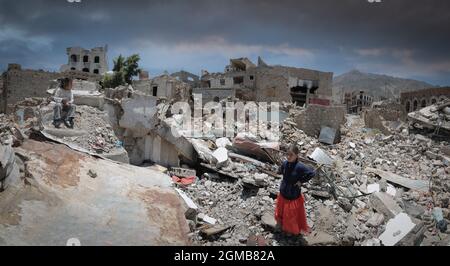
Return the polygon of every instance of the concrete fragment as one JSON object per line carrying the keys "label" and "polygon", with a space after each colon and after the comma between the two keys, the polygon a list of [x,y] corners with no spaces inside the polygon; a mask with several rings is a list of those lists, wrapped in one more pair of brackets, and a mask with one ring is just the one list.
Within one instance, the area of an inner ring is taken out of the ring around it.
{"label": "concrete fragment", "polygon": [[330,165],[332,165],[334,161],[330,156],[328,156],[326,152],[319,148],[316,148],[312,154],[309,157],[317,162],[321,164]]}
{"label": "concrete fragment", "polygon": [[325,232],[321,231],[317,232],[314,232],[310,234],[310,235],[306,237],[306,241],[309,243],[307,244],[313,246],[318,245],[323,245],[328,246],[337,244],[336,243],[336,241],[333,236]]}
{"label": "concrete fragment", "polygon": [[261,220],[262,224],[271,230],[275,230],[276,228],[277,223],[274,217],[274,214],[272,213],[267,212],[262,215]]}
{"label": "concrete fragment", "polygon": [[376,213],[367,221],[367,225],[370,227],[377,227],[381,225],[384,221],[384,215],[380,213]]}
{"label": "concrete fragment", "polygon": [[213,155],[217,163],[215,164],[218,166],[223,166],[228,160],[228,151],[226,148],[220,147],[212,153],[212,157]]}
{"label": "concrete fragment", "polygon": [[378,212],[383,214],[390,219],[395,217],[397,215],[403,211],[399,205],[395,202],[391,196],[386,193],[382,192],[376,192],[371,195],[369,199],[371,207],[374,209]]}
{"label": "concrete fragment", "polygon": [[181,197],[186,205],[187,207],[187,209],[185,213],[185,217],[188,219],[189,219],[193,220],[197,214],[198,210],[198,208],[197,206],[184,192],[177,188],[175,188],[175,189]]}
{"label": "concrete fragment", "polygon": [[209,224],[214,225],[216,224],[217,220],[205,214],[201,213],[196,216],[203,221]]}
{"label": "concrete fragment", "polygon": [[335,144],[338,140],[337,134],[337,130],[329,127],[322,127],[320,133],[319,138],[319,142],[320,142],[331,145]]}
{"label": "concrete fragment", "polygon": [[407,188],[424,192],[428,192],[429,190],[429,182],[424,180],[414,180],[410,179],[388,172],[373,168],[366,168],[365,171],[368,172],[373,173],[388,181]]}
{"label": "concrete fragment", "polygon": [[222,147],[224,148],[229,145],[231,146],[232,144],[230,140],[228,138],[224,137],[222,138],[220,138],[216,139],[216,145],[218,148]]}
{"label": "concrete fragment", "polygon": [[379,238],[384,246],[393,246],[397,244],[401,240],[417,225],[412,222],[410,217],[405,213],[399,213],[393,218],[388,221],[386,225],[386,230],[381,234]]}

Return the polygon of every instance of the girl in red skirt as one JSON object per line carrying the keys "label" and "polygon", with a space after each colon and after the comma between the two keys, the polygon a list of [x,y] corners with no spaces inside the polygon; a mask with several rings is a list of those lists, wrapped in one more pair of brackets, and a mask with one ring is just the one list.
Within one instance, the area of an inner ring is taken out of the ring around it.
{"label": "girl in red skirt", "polygon": [[283,162],[280,170],[283,177],[280,188],[280,192],[278,195],[276,202],[275,218],[279,227],[286,233],[297,235],[310,233],[310,229],[307,224],[306,213],[304,205],[304,198],[301,192],[301,184],[307,182],[315,176],[316,171],[307,167],[298,161],[298,156],[299,150],[295,145],[291,145],[288,150],[287,161]]}

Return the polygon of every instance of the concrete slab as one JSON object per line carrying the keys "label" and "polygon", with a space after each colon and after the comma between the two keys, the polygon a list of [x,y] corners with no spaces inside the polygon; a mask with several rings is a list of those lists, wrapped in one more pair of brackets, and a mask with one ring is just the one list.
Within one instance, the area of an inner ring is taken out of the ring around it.
{"label": "concrete slab", "polygon": [[[184,214],[185,210],[179,197],[171,186],[170,177],[159,172],[133,166],[96,158],[73,150],[64,145],[27,140],[16,151],[31,159],[25,162],[30,175],[25,182],[19,177],[15,179],[11,186],[0,195],[0,237],[2,245],[39,245],[64,246],[70,238],[77,238],[83,246],[112,245],[189,245],[187,237],[189,230]],[[88,171],[96,172],[96,179],[89,176]]]}

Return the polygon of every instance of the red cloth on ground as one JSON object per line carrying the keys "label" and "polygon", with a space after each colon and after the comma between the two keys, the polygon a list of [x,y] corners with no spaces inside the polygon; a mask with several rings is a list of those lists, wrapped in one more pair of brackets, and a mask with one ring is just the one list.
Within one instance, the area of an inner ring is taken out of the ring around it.
{"label": "red cloth on ground", "polygon": [[196,177],[195,176],[180,178],[176,176],[172,176],[172,181],[178,184],[183,185],[189,185],[195,182]]}
{"label": "red cloth on ground", "polygon": [[275,218],[278,223],[281,227],[284,232],[290,233],[295,235],[304,234],[309,234],[311,231],[307,223],[306,213],[304,205],[304,198],[303,193],[299,198],[295,200],[287,200],[279,193],[276,201]]}

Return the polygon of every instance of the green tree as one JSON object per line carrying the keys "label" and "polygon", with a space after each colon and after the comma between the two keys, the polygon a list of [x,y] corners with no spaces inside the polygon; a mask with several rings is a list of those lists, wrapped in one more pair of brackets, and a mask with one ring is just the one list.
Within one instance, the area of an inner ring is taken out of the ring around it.
{"label": "green tree", "polygon": [[113,60],[114,65],[113,70],[113,74],[106,74],[103,81],[103,87],[108,88],[114,88],[121,85],[131,84],[133,77],[138,75],[141,70],[138,63],[139,63],[140,57],[138,54],[134,54],[126,58],[120,55]]}

